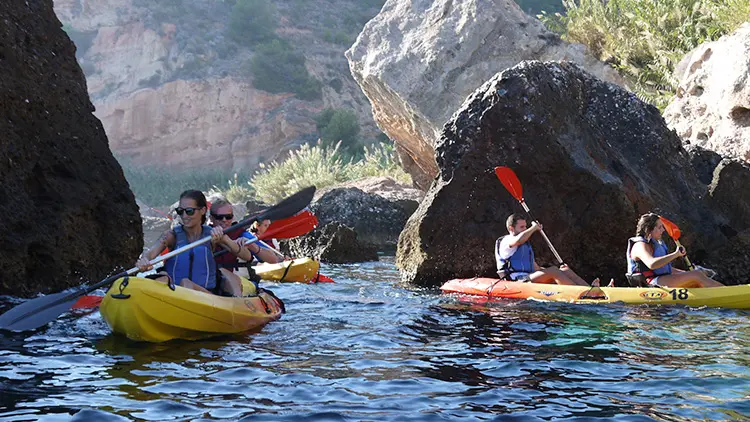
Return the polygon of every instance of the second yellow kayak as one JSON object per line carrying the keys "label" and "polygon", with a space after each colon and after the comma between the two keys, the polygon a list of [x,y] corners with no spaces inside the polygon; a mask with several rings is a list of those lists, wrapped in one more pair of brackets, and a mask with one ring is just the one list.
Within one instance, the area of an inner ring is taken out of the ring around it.
{"label": "second yellow kayak", "polygon": [[311,258],[302,258],[282,262],[274,264],[266,263],[259,264],[253,267],[262,280],[285,282],[294,282],[313,283],[318,281],[319,266],[319,262]]}

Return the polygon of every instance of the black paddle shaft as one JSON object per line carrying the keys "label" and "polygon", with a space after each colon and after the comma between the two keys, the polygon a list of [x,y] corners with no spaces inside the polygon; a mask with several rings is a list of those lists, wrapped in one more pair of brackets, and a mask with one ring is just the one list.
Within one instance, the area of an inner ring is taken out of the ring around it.
{"label": "black paddle shaft", "polygon": [[[90,286],[85,285],[69,290],[28,300],[0,315],[0,329],[18,331],[31,330],[42,326],[54,320],[60,315],[68,310],[81,296],[108,285],[122,277],[137,273],[139,268],[135,267],[106,278]],[[312,199],[316,190],[314,186],[310,186],[285,199],[276,205],[243,220],[227,229],[226,232],[232,232],[250,225],[255,221],[268,219],[275,220],[287,218],[296,214],[308,206]],[[206,241],[202,239],[175,251],[170,255],[160,256],[150,263],[155,264],[170,257],[188,250]]]}

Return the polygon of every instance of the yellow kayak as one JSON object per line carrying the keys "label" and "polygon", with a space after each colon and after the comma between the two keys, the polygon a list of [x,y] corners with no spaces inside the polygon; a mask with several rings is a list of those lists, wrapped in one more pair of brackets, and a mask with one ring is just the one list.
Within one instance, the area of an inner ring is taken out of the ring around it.
{"label": "yellow kayak", "polygon": [[623,303],[637,305],[671,305],[678,304],[695,307],[750,308],[750,285],[729,286],[705,288],[676,288],[658,287],[642,288],[620,287],[607,287],[595,288],[583,286],[571,286],[552,284],[542,284],[506,281],[488,278],[475,278],[471,279],[455,279],[447,282],[440,288],[447,293],[460,293],[487,297],[529,299],[586,304]]}
{"label": "yellow kayak", "polygon": [[101,314],[114,333],[122,334],[135,341],[162,342],[174,339],[194,340],[217,335],[239,333],[260,327],[273,320],[279,319],[283,311],[283,304],[269,292],[261,290],[258,294],[254,285],[245,279],[242,280],[244,297],[240,298],[218,296],[176,286],[174,292],[167,284],[149,279],[133,277],[126,277],[115,281],[101,302],[100,309]]}
{"label": "yellow kayak", "polygon": [[273,264],[269,263],[262,263],[254,266],[255,272],[263,280],[286,282],[297,282],[312,283],[322,281],[318,279],[320,262],[310,258],[302,258]]}

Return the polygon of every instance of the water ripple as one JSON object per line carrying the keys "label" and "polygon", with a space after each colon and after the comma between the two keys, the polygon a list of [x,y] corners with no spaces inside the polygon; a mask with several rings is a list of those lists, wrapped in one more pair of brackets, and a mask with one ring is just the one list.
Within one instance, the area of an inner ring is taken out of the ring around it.
{"label": "water ripple", "polygon": [[[361,265],[324,266],[322,271],[336,280],[337,284],[305,285],[267,285],[286,301],[288,314],[257,333],[190,342],[139,344],[111,335],[97,313],[66,316],[31,335],[3,333],[0,354],[0,420],[254,420],[424,420],[447,419],[491,420],[614,419],[626,421],[655,420],[747,420],[750,416],[750,329],[746,311],[668,307],[586,306],[506,300],[489,301],[440,294],[434,289],[412,289],[401,286],[391,257],[383,261]],[[11,298],[0,302],[4,308],[17,302]]]}

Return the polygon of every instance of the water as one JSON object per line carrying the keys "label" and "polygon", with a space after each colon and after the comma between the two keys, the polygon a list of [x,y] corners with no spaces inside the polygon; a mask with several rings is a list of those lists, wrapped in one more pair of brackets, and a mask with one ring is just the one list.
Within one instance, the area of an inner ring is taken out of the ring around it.
{"label": "water", "polygon": [[589,306],[518,301],[472,302],[430,290],[401,287],[391,257],[381,262],[354,266],[323,267],[323,272],[338,281],[334,285],[266,284],[286,301],[288,313],[259,332],[196,342],[136,343],[111,335],[97,312],[82,316],[67,315],[35,334],[2,334],[0,356],[0,421],[114,420],[372,420],[592,420],[600,418],[623,420],[750,420],[750,326],[747,311],[708,309]]}

